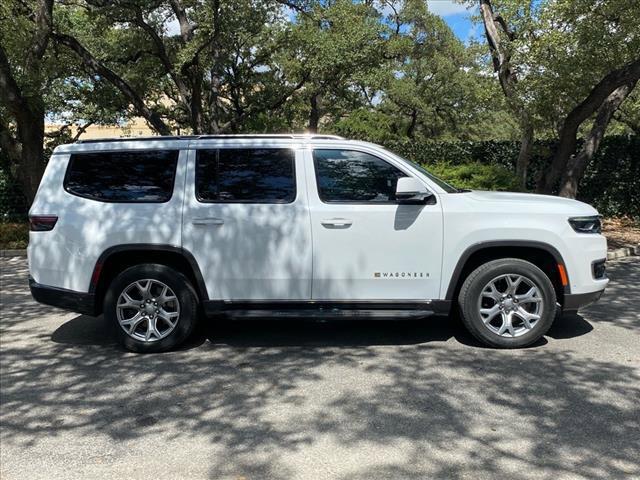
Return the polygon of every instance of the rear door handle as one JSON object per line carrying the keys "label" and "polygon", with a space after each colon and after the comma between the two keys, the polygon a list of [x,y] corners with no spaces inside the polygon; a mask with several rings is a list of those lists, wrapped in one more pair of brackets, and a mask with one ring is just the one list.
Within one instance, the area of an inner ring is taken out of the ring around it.
{"label": "rear door handle", "polygon": [[192,224],[195,226],[220,225],[224,225],[224,220],[219,218],[196,218],[192,220]]}
{"label": "rear door handle", "polygon": [[346,228],[352,225],[352,221],[348,219],[342,218],[334,218],[330,219],[325,219],[321,220],[321,224],[324,226],[331,227],[339,227]]}

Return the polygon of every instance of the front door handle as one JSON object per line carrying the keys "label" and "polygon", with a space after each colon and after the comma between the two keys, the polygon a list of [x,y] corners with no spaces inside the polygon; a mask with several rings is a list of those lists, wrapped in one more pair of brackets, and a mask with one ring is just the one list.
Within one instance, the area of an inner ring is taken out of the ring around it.
{"label": "front door handle", "polygon": [[342,228],[346,228],[352,225],[352,221],[348,219],[342,218],[332,218],[330,219],[325,219],[321,221],[321,224],[326,227]]}
{"label": "front door handle", "polygon": [[224,220],[219,218],[196,218],[192,220],[192,224],[195,226],[220,225],[224,225]]}

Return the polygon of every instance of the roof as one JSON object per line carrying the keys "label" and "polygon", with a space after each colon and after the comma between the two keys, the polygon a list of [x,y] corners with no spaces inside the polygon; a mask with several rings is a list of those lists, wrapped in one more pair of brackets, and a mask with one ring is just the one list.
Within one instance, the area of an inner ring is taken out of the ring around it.
{"label": "roof", "polygon": [[208,135],[163,136],[139,137],[98,138],[83,140],[79,140],[75,143],[81,144],[94,143],[119,142],[150,141],[183,140],[221,139],[307,139],[311,140],[316,139],[331,139],[344,140],[344,138],[336,135],[312,134],[220,134]]}
{"label": "roof", "polygon": [[380,147],[371,143],[343,138],[335,135],[313,134],[246,134],[230,135],[223,134],[219,135],[154,136],[148,137],[127,137],[83,140],[69,144],[59,145],[52,154],[62,154],[80,152],[116,151],[129,150],[143,150],[148,148],[157,149],[176,149],[205,148],[210,145],[215,148],[234,147],[247,148],[262,147],[283,146],[299,143],[311,142],[323,145],[339,144],[366,147]]}

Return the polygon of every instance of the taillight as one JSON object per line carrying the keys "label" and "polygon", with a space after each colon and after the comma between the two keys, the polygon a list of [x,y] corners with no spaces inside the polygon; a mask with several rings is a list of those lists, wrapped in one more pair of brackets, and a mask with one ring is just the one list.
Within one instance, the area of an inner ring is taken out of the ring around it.
{"label": "taillight", "polygon": [[58,219],[58,217],[54,215],[33,215],[29,217],[29,223],[31,231],[49,231],[53,229]]}

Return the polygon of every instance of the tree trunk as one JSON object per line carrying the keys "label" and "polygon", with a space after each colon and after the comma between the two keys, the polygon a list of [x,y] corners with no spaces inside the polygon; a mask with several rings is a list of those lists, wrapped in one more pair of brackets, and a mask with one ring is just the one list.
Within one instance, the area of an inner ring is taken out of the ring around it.
{"label": "tree trunk", "polygon": [[523,110],[521,113],[521,119],[520,123],[521,127],[521,141],[519,153],[516,164],[516,172],[521,188],[526,189],[527,174],[534,142],[534,132],[533,125],[529,116],[528,113]]}
{"label": "tree trunk", "polygon": [[584,174],[586,167],[596,152],[604,135],[608,125],[614,113],[635,87],[636,81],[625,85],[618,88],[608,96],[600,108],[588,137],[586,139],[583,147],[579,153],[568,160],[566,169],[561,181],[559,195],[563,197],[572,198],[576,197],[579,182]]}
{"label": "tree trunk", "polygon": [[410,116],[410,124],[408,125],[406,133],[407,137],[412,139],[414,138],[415,130],[417,123],[417,110],[413,109]]}
{"label": "tree trunk", "polygon": [[12,148],[9,152],[11,157],[18,162],[17,176],[23,186],[23,193],[30,204],[33,200],[44,170],[43,148],[44,134],[44,106],[42,98],[38,94],[29,97],[25,96],[18,85],[12,73],[6,53],[0,44],[0,99],[15,120],[17,138],[5,139],[3,144]]}
{"label": "tree trunk", "polygon": [[508,27],[504,19],[500,16],[495,14],[490,0],[480,0],[480,12],[485,28],[485,33],[493,60],[494,70],[497,74],[502,89],[510,109],[518,117],[521,131],[521,144],[519,153],[516,163],[516,173],[522,188],[526,188],[527,171],[530,160],[534,137],[533,122],[524,104],[518,97],[515,87],[517,77],[511,66],[511,52],[499,34],[498,27],[502,29],[509,40],[513,40],[515,35]]}
{"label": "tree trunk", "polygon": [[318,93],[314,93],[310,100],[311,111],[310,109],[308,129],[309,133],[316,133],[318,130],[319,123],[321,116],[321,106],[320,108],[321,100],[321,95]]}
{"label": "tree trunk", "polygon": [[568,114],[563,123],[560,132],[558,145],[550,167],[541,176],[538,183],[538,193],[552,193],[555,187],[566,168],[570,157],[574,154],[577,143],[577,134],[580,126],[597,111],[614,91],[625,84],[637,82],[640,77],[640,57],[634,61],[619,69],[609,72],[591,91],[587,97]]}
{"label": "tree trunk", "polygon": [[20,168],[17,173],[23,189],[23,193],[30,205],[33,201],[37,192],[38,187],[43,174],[45,165],[43,148],[44,136],[44,113],[38,118],[32,118],[32,122],[26,125],[19,127],[19,137],[22,143]]}
{"label": "tree trunk", "polygon": [[37,191],[44,169],[45,162],[43,153],[45,108],[42,93],[43,82],[41,76],[42,59],[48,46],[51,32],[53,0],[40,0],[35,6],[32,17],[35,27],[33,34],[31,47],[24,52],[25,58],[26,82],[31,84],[30,89],[18,84],[6,52],[0,43],[0,99],[15,122],[16,132],[15,138],[4,121],[0,127],[3,138],[1,144],[3,148],[9,148],[8,155],[17,165],[16,175],[22,185],[23,193],[30,205]]}

